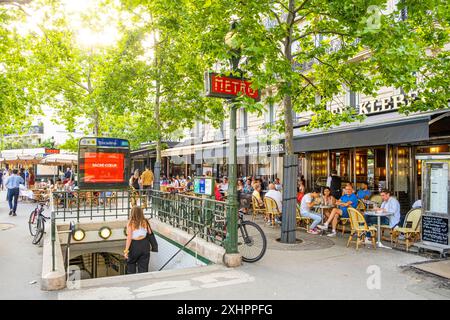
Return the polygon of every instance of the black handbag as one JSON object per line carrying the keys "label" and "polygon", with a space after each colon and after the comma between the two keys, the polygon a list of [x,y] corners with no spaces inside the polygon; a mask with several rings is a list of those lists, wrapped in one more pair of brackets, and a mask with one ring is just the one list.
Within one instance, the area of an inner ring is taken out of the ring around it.
{"label": "black handbag", "polygon": [[150,248],[151,252],[158,252],[158,244],[155,236],[153,232],[150,227],[150,225],[147,220],[149,228],[152,232],[153,233],[147,233],[146,239],[149,241],[151,249]]}

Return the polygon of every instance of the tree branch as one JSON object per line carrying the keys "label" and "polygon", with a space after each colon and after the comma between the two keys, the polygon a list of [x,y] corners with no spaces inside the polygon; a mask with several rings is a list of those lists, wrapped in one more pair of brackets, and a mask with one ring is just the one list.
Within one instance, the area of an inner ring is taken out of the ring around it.
{"label": "tree branch", "polygon": [[75,80],[69,76],[65,76],[66,79],[77,85],[81,88],[85,90],[89,93],[90,93],[89,89],[87,87],[80,83]]}
{"label": "tree branch", "polygon": [[270,10],[275,17],[279,25],[281,26],[282,24],[280,16],[273,10],[272,9]]}
{"label": "tree branch", "polygon": [[328,30],[322,31],[313,30],[313,31],[308,32],[298,37],[293,40],[294,42],[306,37],[309,35],[314,34],[331,34],[343,36],[347,36],[351,37],[351,35],[346,33],[335,31]]}
{"label": "tree branch", "polygon": [[303,9],[308,2],[310,0],[304,0],[302,4],[294,10],[294,14],[298,13],[299,11]]}
{"label": "tree branch", "polygon": [[301,73],[298,74],[303,78],[313,87],[317,90],[319,90],[314,84],[311,80]]}

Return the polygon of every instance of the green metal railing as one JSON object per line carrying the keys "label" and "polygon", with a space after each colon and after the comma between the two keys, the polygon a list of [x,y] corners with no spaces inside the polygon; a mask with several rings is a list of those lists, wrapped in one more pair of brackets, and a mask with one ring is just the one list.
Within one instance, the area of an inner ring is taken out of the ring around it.
{"label": "green metal railing", "polygon": [[53,271],[55,271],[55,257],[56,223],[60,221],[75,221],[79,223],[82,220],[113,220],[129,218],[132,207],[136,205],[143,207],[145,216],[157,219],[172,226],[202,238],[217,245],[224,246],[226,235],[226,219],[227,203],[188,195],[180,193],[173,193],[150,190],[78,190],[73,192],[54,192],[51,197],[52,216],[51,220],[52,260]]}

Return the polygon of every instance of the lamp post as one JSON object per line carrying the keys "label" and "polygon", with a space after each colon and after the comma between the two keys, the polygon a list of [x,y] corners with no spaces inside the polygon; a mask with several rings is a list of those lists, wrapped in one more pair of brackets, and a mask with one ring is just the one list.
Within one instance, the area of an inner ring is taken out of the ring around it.
{"label": "lamp post", "polygon": [[[230,108],[230,125],[229,148],[228,172],[229,178],[229,184],[227,202],[227,237],[225,243],[226,254],[238,254],[237,241],[238,205],[237,182],[237,147],[236,130],[237,123],[236,118],[238,105],[236,99],[231,99]],[[233,39],[236,33],[235,28],[236,30],[237,23],[233,22],[230,29],[225,38],[225,44],[229,47],[231,55],[230,62],[230,66],[234,75],[238,73],[240,74],[239,65],[241,57],[241,50],[235,46]]]}

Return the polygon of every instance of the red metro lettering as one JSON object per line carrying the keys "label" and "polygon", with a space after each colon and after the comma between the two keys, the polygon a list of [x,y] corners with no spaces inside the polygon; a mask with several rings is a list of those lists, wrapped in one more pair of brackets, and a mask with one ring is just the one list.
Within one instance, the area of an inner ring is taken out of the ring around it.
{"label": "red metro lettering", "polygon": [[211,75],[211,92],[216,94],[228,96],[238,96],[239,94],[243,94],[247,96],[256,100],[259,100],[259,90],[254,90],[251,86],[252,82],[240,79],[227,77],[216,75]]}

